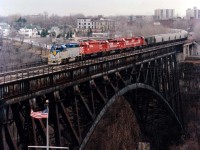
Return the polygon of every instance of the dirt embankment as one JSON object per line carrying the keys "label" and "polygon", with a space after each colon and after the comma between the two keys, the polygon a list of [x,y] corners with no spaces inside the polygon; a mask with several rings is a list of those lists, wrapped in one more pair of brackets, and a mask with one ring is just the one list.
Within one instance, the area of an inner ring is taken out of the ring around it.
{"label": "dirt embankment", "polygon": [[122,97],[120,97],[114,105],[110,107],[108,111],[101,121],[100,121],[86,146],[85,150],[134,150],[138,147],[138,142],[142,140],[141,139],[140,129],[135,116],[130,106],[126,100]]}
{"label": "dirt embankment", "polygon": [[173,146],[172,146],[170,150],[200,150],[200,77],[200,60],[197,64],[196,59],[195,61],[191,61],[186,63],[182,66],[182,70],[179,71],[182,75],[184,71],[184,76],[181,76],[180,84],[182,103],[183,101],[183,112],[184,124],[186,132],[186,134],[183,143],[179,145]]}
{"label": "dirt embankment", "polygon": [[178,145],[174,145],[170,147],[170,150],[199,150],[200,148],[200,102],[185,102],[184,106],[184,110],[185,124],[186,133],[185,138],[182,144]]}
{"label": "dirt embankment", "polygon": [[4,40],[3,40],[0,51],[0,56],[1,54],[0,61],[0,66],[1,70],[4,70],[6,68],[10,68],[13,66],[19,66],[25,64],[32,64],[40,62],[43,62],[47,60],[48,53],[49,51],[42,49],[44,48],[36,47],[34,46],[26,43],[22,43],[18,41]]}

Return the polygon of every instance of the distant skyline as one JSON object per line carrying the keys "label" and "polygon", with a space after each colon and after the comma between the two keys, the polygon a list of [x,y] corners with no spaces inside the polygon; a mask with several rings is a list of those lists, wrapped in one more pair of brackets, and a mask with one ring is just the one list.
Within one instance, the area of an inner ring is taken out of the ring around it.
{"label": "distant skyline", "polygon": [[50,15],[54,14],[62,16],[67,16],[75,14],[82,14],[86,16],[91,16],[100,15],[107,16],[114,15],[112,16],[119,15],[153,15],[155,9],[175,9],[175,16],[178,15],[182,17],[186,15],[186,9],[196,7],[200,9],[200,0],[167,0],[163,1],[159,0],[104,0],[106,1],[98,0],[0,0],[0,16],[6,16],[15,14],[26,15],[35,15],[46,12]]}

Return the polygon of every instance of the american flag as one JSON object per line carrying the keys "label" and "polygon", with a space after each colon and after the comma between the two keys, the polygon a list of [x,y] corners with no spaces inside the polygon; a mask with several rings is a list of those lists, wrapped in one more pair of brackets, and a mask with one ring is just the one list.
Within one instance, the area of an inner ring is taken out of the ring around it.
{"label": "american flag", "polygon": [[46,109],[42,111],[40,111],[34,112],[31,108],[31,111],[30,116],[37,119],[48,118],[48,110]]}

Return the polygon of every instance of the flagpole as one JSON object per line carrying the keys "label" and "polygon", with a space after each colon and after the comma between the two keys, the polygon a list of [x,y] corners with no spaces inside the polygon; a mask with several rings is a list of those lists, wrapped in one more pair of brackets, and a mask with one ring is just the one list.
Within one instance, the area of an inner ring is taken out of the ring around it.
{"label": "flagpole", "polygon": [[30,116],[37,119],[46,118],[46,146],[28,146],[28,148],[38,148],[36,149],[40,148],[49,150],[50,149],[65,149],[69,150],[69,147],[64,147],[50,146],[49,143],[49,127],[48,123],[49,124],[48,122],[49,118],[48,120],[49,116],[49,100],[46,100],[45,104],[46,108],[45,110],[41,111],[33,112],[32,108],[31,111]]}
{"label": "flagpole", "polygon": [[47,115],[46,126],[46,140],[47,148],[46,146],[47,150],[49,150],[49,130],[48,123],[49,113],[49,109],[48,104],[49,106],[49,100],[46,100],[47,112],[48,117]]}

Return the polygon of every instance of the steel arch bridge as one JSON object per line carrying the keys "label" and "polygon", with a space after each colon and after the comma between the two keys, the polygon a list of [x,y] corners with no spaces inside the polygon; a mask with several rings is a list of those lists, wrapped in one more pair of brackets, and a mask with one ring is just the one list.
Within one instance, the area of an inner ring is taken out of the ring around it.
{"label": "steel arch bridge", "polygon": [[96,58],[80,62],[72,63],[70,68],[69,65],[57,66],[49,66],[44,68],[40,68],[32,70],[17,72],[15,76],[10,74],[0,78],[3,82],[0,85],[1,111],[0,120],[0,149],[27,149],[28,145],[46,145],[46,132],[45,119],[37,120],[30,117],[30,110],[32,107],[35,111],[45,109],[45,100],[49,99],[49,116],[50,144],[58,146],[68,146],[72,149],[83,149],[89,139],[97,124],[106,111],[115,101],[118,96],[124,96],[126,100],[130,103],[139,123],[143,133],[147,136],[152,137],[152,143],[157,149],[164,145],[163,141],[169,141],[181,135],[183,131],[181,103],[179,88],[179,81],[177,69],[176,55],[176,51],[182,49],[183,41],[133,51]]}

